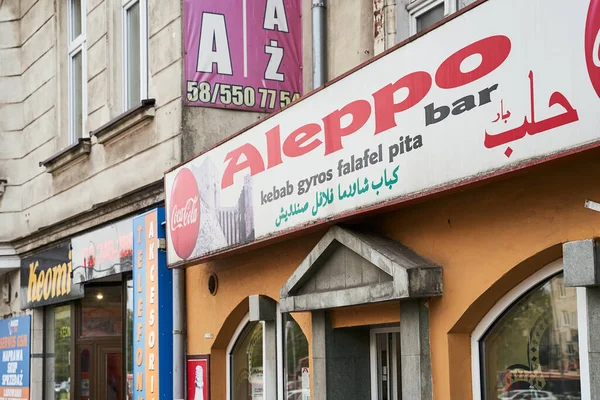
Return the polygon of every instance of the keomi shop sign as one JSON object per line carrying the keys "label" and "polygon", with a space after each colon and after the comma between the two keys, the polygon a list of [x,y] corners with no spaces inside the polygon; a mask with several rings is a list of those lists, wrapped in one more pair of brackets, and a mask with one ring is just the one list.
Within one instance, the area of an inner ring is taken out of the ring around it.
{"label": "keomi shop sign", "polygon": [[61,245],[24,259],[21,262],[20,284],[21,288],[21,304],[23,308],[34,308],[64,302],[83,297],[84,293],[82,286],[73,282],[72,275],[73,270],[72,263],[72,252],[70,248],[70,244],[66,243]]}
{"label": "keomi shop sign", "polygon": [[166,174],[169,265],[177,265],[189,260],[204,260],[237,246],[254,243],[323,222],[469,183],[600,144],[600,0],[574,2],[567,7],[560,0],[488,0],[428,33],[370,63]]}

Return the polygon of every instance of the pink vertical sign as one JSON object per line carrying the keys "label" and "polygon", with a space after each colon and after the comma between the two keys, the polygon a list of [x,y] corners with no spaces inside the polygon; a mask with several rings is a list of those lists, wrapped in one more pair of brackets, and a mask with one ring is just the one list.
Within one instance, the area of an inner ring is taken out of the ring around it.
{"label": "pink vertical sign", "polygon": [[185,78],[186,104],[192,106],[226,108],[253,111],[271,112],[285,106],[300,97],[302,89],[302,52],[301,7],[300,0],[184,0],[185,46]]}

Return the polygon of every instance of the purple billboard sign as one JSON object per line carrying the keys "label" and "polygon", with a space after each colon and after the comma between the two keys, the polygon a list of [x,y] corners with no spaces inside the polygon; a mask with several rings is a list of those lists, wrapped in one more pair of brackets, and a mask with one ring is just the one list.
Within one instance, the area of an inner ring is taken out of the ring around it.
{"label": "purple billboard sign", "polygon": [[271,112],[285,106],[300,97],[302,88],[301,5],[300,0],[184,0],[185,36],[185,74],[186,104],[192,106],[227,108],[251,111]]}

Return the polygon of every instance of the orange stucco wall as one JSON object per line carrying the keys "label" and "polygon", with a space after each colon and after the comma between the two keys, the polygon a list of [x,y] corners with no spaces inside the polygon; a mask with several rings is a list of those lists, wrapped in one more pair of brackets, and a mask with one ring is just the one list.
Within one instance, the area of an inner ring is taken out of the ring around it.
{"label": "orange stucco wall", "polygon": [[[443,267],[443,296],[429,300],[431,349],[434,398],[438,400],[466,400],[471,398],[470,334],[476,325],[499,298],[525,278],[548,263],[561,257],[561,242],[596,237],[600,231],[600,214],[582,207],[586,199],[600,201],[600,152],[595,150],[534,168],[515,176],[360,221],[399,241]],[[247,310],[244,299],[253,294],[263,294],[278,300],[280,288],[322,235],[323,231],[207,264],[187,268],[188,352],[192,354],[213,353],[212,400],[225,400],[225,349],[237,325]],[[332,312],[333,325],[342,326],[395,322],[399,321],[399,304],[383,304],[367,307],[356,307]],[[212,297],[207,291],[207,277],[212,270],[219,276],[219,292]],[[310,317],[305,313],[294,316],[310,340]],[[205,333],[214,333],[214,339],[205,339]]]}

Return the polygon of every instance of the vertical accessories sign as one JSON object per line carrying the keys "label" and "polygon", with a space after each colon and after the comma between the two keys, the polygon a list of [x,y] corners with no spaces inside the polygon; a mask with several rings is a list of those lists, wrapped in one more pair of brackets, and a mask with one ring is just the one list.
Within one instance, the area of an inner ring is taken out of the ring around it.
{"label": "vertical accessories sign", "polygon": [[209,359],[208,355],[193,356],[191,354],[187,359],[187,400],[210,400],[210,382]]}
{"label": "vertical accessories sign", "polygon": [[7,400],[29,400],[30,394],[30,316],[24,316],[15,318],[0,320],[0,372],[1,376],[0,389],[0,398]]}
{"label": "vertical accessories sign", "polygon": [[165,239],[164,218],[164,209],[157,209],[133,218],[133,231],[134,237],[133,252],[134,309],[133,322],[133,350],[134,354],[133,381],[134,398],[143,398],[149,400],[164,400],[172,398],[172,356],[173,352],[172,341],[172,271],[167,268],[165,250],[160,248],[160,241]]}
{"label": "vertical accessories sign", "polygon": [[270,112],[285,106],[301,96],[302,86],[302,66],[301,0],[184,0],[185,46],[185,78],[186,104],[193,106],[227,108],[251,111]]}

